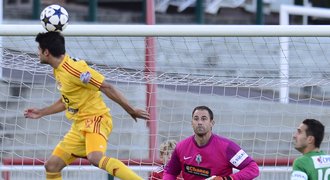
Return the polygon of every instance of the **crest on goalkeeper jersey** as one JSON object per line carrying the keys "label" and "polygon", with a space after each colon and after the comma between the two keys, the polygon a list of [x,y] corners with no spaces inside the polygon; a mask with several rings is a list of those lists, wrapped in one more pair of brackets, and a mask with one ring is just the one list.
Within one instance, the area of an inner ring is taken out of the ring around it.
{"label": "crest on goalkeeper jersey", "polygon": [[198,154],[195,159],[198,165],[202,162],[202,156],[199,154]]}

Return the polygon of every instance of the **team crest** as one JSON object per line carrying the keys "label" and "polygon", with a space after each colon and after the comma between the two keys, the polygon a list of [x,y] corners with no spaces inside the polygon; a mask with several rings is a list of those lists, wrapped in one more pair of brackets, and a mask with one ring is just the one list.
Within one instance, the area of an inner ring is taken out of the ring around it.
{"label": "team crest", "polygon": [[86,128],[90,128],[93,123],[93,120],[91,119],[87,119],[85,122],[85,126]]}
{"label": "team crest", "polygon": [[198,154],[195,159],[198,164],[199,165],[202,161],[202,156],[199,154]]}

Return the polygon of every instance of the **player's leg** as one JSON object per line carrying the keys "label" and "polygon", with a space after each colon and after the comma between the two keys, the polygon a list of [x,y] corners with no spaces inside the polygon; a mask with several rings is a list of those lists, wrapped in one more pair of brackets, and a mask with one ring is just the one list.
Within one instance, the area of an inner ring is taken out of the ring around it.
{"label": "player's leg", "polygon": [[86,147],[85,152],[90,163],[105,170],[110,174],[125,180],[138,180],[142,179],[124,164],[120,161],[118,159],[107,157],[105,155],[107,144],[107,138],[112,130],[112,120],[110,115],[111,114],[107,113],[99,116],[94,116],[87,118],[83,121],[76,122],[75,128],[76,127],[85,134],[85,143]]}
{"label": "player's leg", "polygon": [[123,180],[142,180],[142,178],[140,177],[118,159],[105,156],[105,151],[107,146],[107,142],[105,138],[101,135],[96,133],[86,133],[86,151],[88,160],[94,165],[97,166],[102,169],[107,171],[110,174]]}
{"label": "player's leg", "polygon": [[64,161],[59,157],[54,155],[52,155],[47,161],[45,164],[46,174],[46,179],[49,180],[62,180],[61,171],[66,165]]}
{"label": "player's leg", "polygon": [[[84,151],[85,145],[84,147],[84,142],[79,142],[82,136],[83,135],[79,135],[79,133],[75,132],[71,129],[64,137],[62,141],[57,145],[52,154],[45,164],[46,174],[46,179],[49,180],[62,180],[61,171],[64,167],[72,163],[76,158],[76,156],[73,156],[73,152],[80,150],[78,149],[83,149]],[[81,145],[81,147],[80,147],[76,145]]]}

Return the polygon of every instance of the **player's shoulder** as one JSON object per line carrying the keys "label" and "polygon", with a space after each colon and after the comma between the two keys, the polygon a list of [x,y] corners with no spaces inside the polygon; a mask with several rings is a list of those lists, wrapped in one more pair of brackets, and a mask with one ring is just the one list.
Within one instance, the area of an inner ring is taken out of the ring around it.
{"label": "player's shoulder", "polygon": [[193,143],[193,140],[194,136],[191,136],[187,137],[188,138],[182,140],[177,143],[176,147],[179,148],[183,147],[187,147],[188,144]]}
{"label": "player's shoulder", "polygon": [[300,171],[305,172],[307,167],[314,167],[313,162],[311,158],[306,156],[300,156],[296,158],[293,163],[292,167],[293,171]]}
{"label": "player's shoulder", "polygon": [[212,141],[211,139],[210,145],[213,147],[217,147],[218,149],[225,150],[229,150],[235,152],[237,152],[243,149],[237,144],[237,143],[232,140],[229,139],[225,137],[214,134],[212,136]]}
{"label": "player's shoulder", "polygon": [[67,62],[66,60],[66,62],[71,65],[79,67],[89,66],[88,65],[85,60],[75,57],[69,56],[70,55],[66,55]]}
{"label": "player's shoulder", "polygon": [[87,70],[88,69],[88,65],[85,60],[80,59],[72,57],[68,55],[66,55],[64,64],[63,65],[64,68],[68,69],[68,68],[75,71],[76,72],[83,72]]}
{"label": "player's shoulder", "polygon": [[294,160],[293,164],[296,165],[305,164],[312,161],[312,158],[309,156],[308,156],[303,155],[298,157]]}
{"label": "player's shoulder", "polygon": [[220,136],[216,134],[212,134],[212,141],[216,143],[220,143],[231,144],[236,144],[236,143],[228,138],[221,136]]}

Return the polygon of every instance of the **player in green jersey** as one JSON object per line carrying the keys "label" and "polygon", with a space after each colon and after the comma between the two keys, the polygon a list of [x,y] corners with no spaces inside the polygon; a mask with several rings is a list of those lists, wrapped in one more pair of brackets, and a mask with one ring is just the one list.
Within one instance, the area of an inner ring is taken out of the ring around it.
{"label": "player in green jersey", "polygon": [[313,119],[305,119],[298,127],[296,132],[293,137],[295,149],[302,153],[303,155],[295,160],[293,164],[293,170],[291,176],[291,180],[330,180],[330,155],[326,155],[323,151],[320,150],[320,146],[322,142],[324,135],[324,125],[317,120]]}

